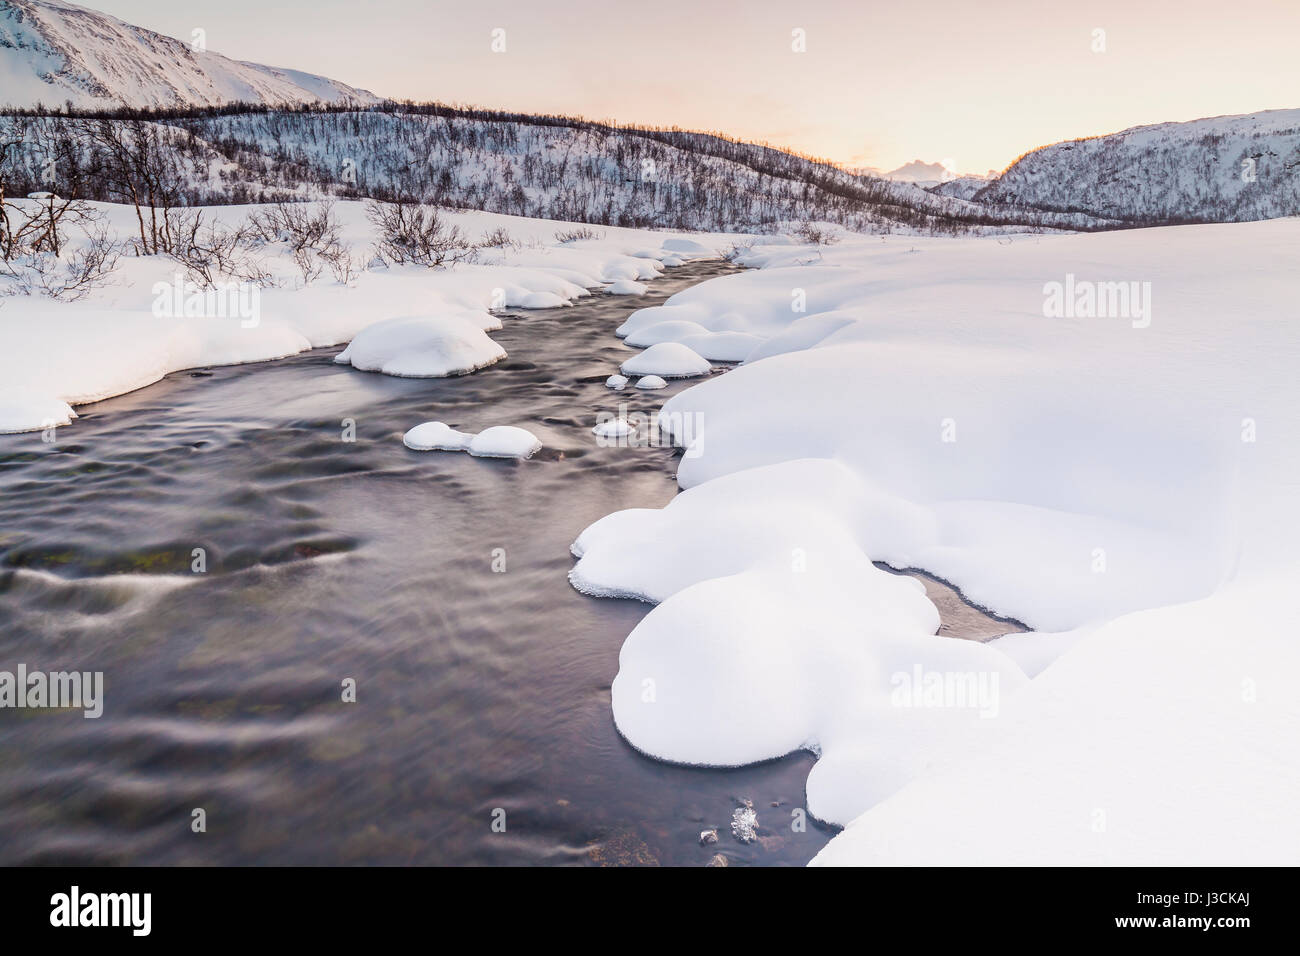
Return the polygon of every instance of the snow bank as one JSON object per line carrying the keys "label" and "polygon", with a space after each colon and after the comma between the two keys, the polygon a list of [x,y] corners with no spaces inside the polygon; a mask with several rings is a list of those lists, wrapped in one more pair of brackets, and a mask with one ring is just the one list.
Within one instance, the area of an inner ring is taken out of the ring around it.
{"label": "snow bank", "polygon": [[637,355],[623,362],[619,370],[626,375],[656,375],[666,378],[694,377],[708,374],[712,371],[709,362],[689,348],[678,343],[667,342],[654,345]]}
{"label": "snow bank", "polygon": [[15,390],[0,391],[0,433],[35,430],[56,425],[66,424],[77,417],[70,405],[60,400],[46,396],[29,394]]}
{"label": "snow bank", "polygon": [[[553,237],[562,223],[474,212],[446,213],[448,221],[474,237],[504,227],[521,245],[484,251],[479,262],[436,271],[413,266],[365,271],[346,288],[325,277],[304,286],[286,248],[266,247],[263,264],[283,285],[259,289],[257,315],[237,318],[196,315],[178,318],[158,309],[158,289],[177,284],[176,263],[161,257],[123,258],[112,284],[73,304],[38,297],[0,296],[0,385],[5,393],[0,431],[34,430],[71,419],[67,408],[137,389],[184,368],[269,360],[351,341],[364,329],[394,317],[475,315],[480,328],[457,341],[442,339],[431,326],[410,339],[411,352],[385,346],[382,332],[349,349],[349,362],[367,352],[360,365],[400,375],[441,375],[470,370],[500,355],[481,332],[498,326],[488,324],[487,309],[561,307],[611,282],[651,280],[684,254],[663,248],[664,233],[610,227],[600,239],[563,247]],[[343,241],[356,250],[366,249],[375,239],[361,203],[336,203]],[[132,208],[95,202],[112,232],[129,238],[136,230]],[[254,207],[226,206],[203,211],[214,221],[229,225],[241,224]],[[716,256],[726,237],[701,237],[699,256]],[[78,241],[74,234],[68,248],[74,251]]]}
{"label": "snow bank", "polygon": [[[1300,219],[1010,240],[853,239],[819,251],[771,241],[741,258],[759,271],[709,281],[629,318],[622,335],[677,320],[763,339],[741,368],[681,392],[663,406],[661,424],[703,423],[698,454],[683,456],[677,476],[684,492],[664,509],[621,512],[596,522],[576,540],[572,583],[583,592],[657,602],[625,644],[612,697],[615,722],[634,747],[671,761],[735,765],[806,747],[820,755],[807,783],[810,813],[850,827],[823,852],[820,863],[1295,863],[1300,826],[1290,808],[1300,794],[1300,702],[1281,684],[1298,654],[1284,624],[1299,576],[1300,435],[1300,321],[1292,275],[1300,249]],[[978,644],[934,637],[935,611],[922,592],[871,563],[924,568],[954,583],[973,601],[1047,632]],[[1052,283],[1125,283],[1142,309],[1050,318]]]}
{"label": "snow bank", "polygon": [[1296,823],[1297,747],[1300,731],[1292,676],[1300,665],[1300,645],[1290,638],[1292,612],[1281,596],[1294,591],[1297,569],[1227,586],[1210,599],[1123,616],[1094,631],[1006,703],[1002,716],[969,737],[955,736],[947,758],[852,823],[819,854],[813,865],[1039,865],[1043,864],[1187,866],[1296,865],[1300,824]]}
{"label": "snow bank", "polygon": [[846,523],[865,491],[859,478],[846,466],[830,460],[806,459],[735,473],[680,494],[663,510],[639,509],[615,513],[586,529],[572,547],[579,559],[569,578],[578,591],[599,596],[636,598],[659,604],[627,638],[613,689],[614,717],[621,733],[640,751],[677,762],[732,766],[773,758],[805,746],[819,750],[823,758],[808,785],[808,809],[820,818],[845,822],[918,772],[946,726],[982,708],[895,708],[896,678],[920,665],[926,674],[973,674],[987,689],[982,709],[996,711],[999,697],[1026,681],[1014,661],[984,645],[933,636],[939,624],[937,611],[914,580],[876,569],[863,546],[873,538],[871,515]]}

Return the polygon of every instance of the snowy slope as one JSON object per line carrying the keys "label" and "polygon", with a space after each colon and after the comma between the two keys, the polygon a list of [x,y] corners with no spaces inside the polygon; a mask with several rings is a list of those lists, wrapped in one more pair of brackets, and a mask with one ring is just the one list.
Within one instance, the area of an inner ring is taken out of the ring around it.
{"label": "snowy slope", "polygon": [[971,200],[983,189],[989,185],[989,180],[983,176],[967,175],[940,182],[928,187],[934,194],[965,200]]}
{"label": "snowy slope", "polygon": [[238,101],[271,104],[320,101],[370,103],[379,99],[373,94],[321,76],[228,59],[220,54],[192,49],[190,44],[126,23],[114,17],[58,0],[0,0],[0,103],[12,106],[61,105],[68,100],[79,106],[169,107],[191,105],[215,105]]}
{"label": "snowy slope", "polygon": [[[1300,214],[1300,108],[1137,127],[1107,136],[1058,143],[1028,153],[972,198],[986,203],[1024,205],[1046,210],[1077,211],[1135,222],[1246,221]],[[939,190],[948,195],[962,195],[960,191]]]}

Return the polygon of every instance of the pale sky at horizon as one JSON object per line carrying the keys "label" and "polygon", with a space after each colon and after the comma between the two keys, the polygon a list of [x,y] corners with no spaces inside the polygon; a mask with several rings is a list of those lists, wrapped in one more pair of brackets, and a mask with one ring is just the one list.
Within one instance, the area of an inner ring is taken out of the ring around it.
{"label": "pale sky at horizon", "polygon": [[[947,160],[962,173],[1001,169],[1029,149],[1060,140],[1117,131],[1134,125],[1300,106],[1300,0],[1087,0],[998,0],[988,3],[930,0],[918,14],[900,2],[752,0],[739,4],[663,0],[646,6],[585,0],[522,3],[518,0],[389,0],[268,3],[264,0],[83,0],[83,5],[187,41],[196,26],[205,29],[208,49],[230,57],[321,74],[386,96],[707,130],[771,143],[849,164],[892,169],[914,159]],[[506,53],[491,52],[491,30],[506,29]],[[806,53],[792,52],[792,30],[806,30]],[[1106,52],[1092,52],[1095,28],[1104,29]]]}

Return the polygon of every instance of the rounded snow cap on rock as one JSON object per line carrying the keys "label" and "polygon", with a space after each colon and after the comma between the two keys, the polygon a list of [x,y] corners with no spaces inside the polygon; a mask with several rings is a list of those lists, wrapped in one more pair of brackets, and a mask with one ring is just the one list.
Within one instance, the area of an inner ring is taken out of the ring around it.
{"label": "rounded snow cap on rock", "polygon": [[598,423],[591,431],[600,438],[614,438],[626,436],[633,431],[633,426],[624,419],[618,418]]}
{"label": "rounded snow cap on rock", "polygon": [[443,377],[469,373],[506,358],[505,350],[485,334],[482,327],[498,320],[484,312],[480,315],[450,315],[399,317],[378,322],[361,330],[335,361],[366,371],[377,371],[400,377]]}
{"label": "rounded snow cap on rock", "polygon": [[629,279],[619,279],[607,287],[605,291],[610,294],[615,295],[632,295],[637,296],[644,295],[647,291],[647,286],[642,283]]}
{"label": "rounded snow cap on rock", "polygon": [[657,375],[649,375],[641,377],[636,384],[637,389],[655,390],[664,388],[668,385],[665,379]]}
{"label": "rounded snow cap on rock", "polygon": [[654,345],[623,363],[619,371],[626,375],[657,375],[666,378],[694,377],[709,374],[712,369],[710,363],[691,348],[676,342],[663,342]]}
{"label": "rounded snow cap on rock", "polygon": [[493,426],[475,435],[469,443],[468,450],[471,455],[482,457],[493,457],[527,459],[541,449],[542,443],[534,434],[527,430],[516,426]]}
{"label": "rounded snow cap on rock", "polygon": [[455,430],[441,421],[430,421],[413,427],[404,434],[403,442],[407,447],[418,451],[441,450],[462,450],[468,447],[474,435]]}
{"label": "rounded snow cap on rock", "polygon": [[617,390],[621,390],[627,386],[629,379],[621,374],[615,374],[608,377],[605,383],[607,387]]}

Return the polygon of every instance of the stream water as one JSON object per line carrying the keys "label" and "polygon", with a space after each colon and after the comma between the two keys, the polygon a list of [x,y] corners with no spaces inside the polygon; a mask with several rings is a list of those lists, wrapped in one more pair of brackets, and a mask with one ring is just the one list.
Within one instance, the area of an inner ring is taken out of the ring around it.
{"label": "stream water", "polygon": [[[629,312],[734,267],[715,261],[676,268],[640,299],[595,295],[572,308],[516,314],[494,335],[510,358],[469,377],[434,380],[397,379],[333,364],[334,347],[270,363],[181,372],[141,391],[77,409],[82,416],[47,445],[38,434],[0,436],[0,669],[103,671],[104,714],[96,720],[68,710],[0,710],[0,863],[169,864],[705,864],[718,852],[732,863],[803,864],[834,834],[810,820],[802,833],[789,826],[813,758],[805,753],[734,771],[679,767],[644,758],[619,738],[610,716],[609,688],[622,642],[650,606],[582,596],[568,585],[569,544],[588,523],[623,507],[662,507],[676,492],[672,449],[598,447],[590,428],[620,402],[648,414],[689,382],[659,392],[609,391],[602,383],[631,352],[611,334]],[[406,428],[433,418],[472,432],[494,424],[520,424],[542,438],[544,451],[526,463],[408,451],[400,441]],[[758,812],[758,840],[741,844],[728,832],[732,811],[747,798]],[[720,843],[701,847],[699,832],[715,826]],[[355,680],[356,703],[342,700],[347,678]],[[192,570],[200,547],[207,570]],[[193,831],[199,809],[207,830]]]}

